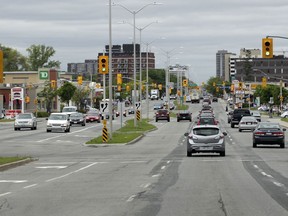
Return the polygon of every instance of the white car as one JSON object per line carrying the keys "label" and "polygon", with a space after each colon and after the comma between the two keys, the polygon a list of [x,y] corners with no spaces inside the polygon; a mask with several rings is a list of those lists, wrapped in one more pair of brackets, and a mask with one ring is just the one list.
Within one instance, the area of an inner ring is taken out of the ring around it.
{"label": "white car", "polygon": [[65,113],[51,113],[48,119],[47,120],[47,127],[46,131],[49,132],[53,131],[70,132],[70,124],[69,115]]}
{"label": "white car", "polygon": [[240,121],[238,127],[239,132],[241,132],[243,130],[249,130],[254,131],[254,130],[256,127],[258,123],[257,119],[253,116],[243,116]]}
{"label": "white car", "polygon": [[17,115],[14,122],[14,130],[20,130],[22,128],[30,128],[32,130],[36,130],[37,128],[37,120],[33,113],[21,113]]}
{"label": "white car", "polygon": [[288,111],[286,111],[281,114],[281,118],[288,118]]}

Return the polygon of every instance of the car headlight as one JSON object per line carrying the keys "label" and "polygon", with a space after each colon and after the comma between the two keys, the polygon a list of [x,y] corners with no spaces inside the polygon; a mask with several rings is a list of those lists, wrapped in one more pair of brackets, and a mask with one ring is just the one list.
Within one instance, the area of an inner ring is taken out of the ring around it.
{"label": "car headlight", "polygon": [[67,123],[63,123],[62,125],[61,123],[61,126],[66,127],[67,125]]}

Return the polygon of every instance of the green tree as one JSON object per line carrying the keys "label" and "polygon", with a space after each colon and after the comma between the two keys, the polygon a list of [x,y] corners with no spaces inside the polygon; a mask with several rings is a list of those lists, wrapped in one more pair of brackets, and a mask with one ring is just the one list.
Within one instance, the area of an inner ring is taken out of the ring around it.
{"label": "green tree", "polygon": [[7,47],[0,45],[0,49],[4,52],[3,53],[4,71],[26,71],[29,69],[28,62],[27,58],[21,54],[16,50],[9,47]]}
{"label": "green tree", "polygon": [[57,93],[60,98],[60,100],[68,105],[69,105],[69,102],[72,98],[77,88],[72,84],[69,82],[65,82],[57,91]]}
{"label": "green tree", "polygon": [[49,60],[55,53],[56,52],[53,48],[53,47],[42,45],[31,45],[28,49],[27,47],[28,57],[28,61],[30,65],[30,69],[34,71],[37,71],[39,67],[40,68],[44,67],[49,68],[54,67],[59,68],[60,66],[60,62],[58,61]]}
{"label": "green tree", "polygon": [[[260,85],[258,86],[257,86],[255,91],[254,94],[254,98],[259,97],[260,97],[260,102],[263,104],[268,104],[270,100],[270,97],[273,97],[274,103],[274,105],[280,105],[280,86],[274,85],[268,85],[264,88]],[[282,88],[282,95],[285,99],[288,95],[288,91],[284,88]]]}
{"label": "green tree", "polygon": [[51,113],[52,108],[52,104],[54,99],[57,95],[57,90],[56,90],[52,88],[51,87],[50,82],[46,82],[48,83],[45,83],[45,85],[44,89],[40,92],[38,93],[37,97],[45,98],[44,99],[44,101],[46,105],[46,109],[47,113]]}
{"label": "green tree", "polygon": [[78,110],[83,110],[85,106],[85,99],[89,96],[90,90],[91,89],[83,88],[82,86],[78,88],[77,87],[72,97],[72,101],[76,104]]}
{"label": "green tree", "polygon": [[[219,97],[223,93],[223,89],[219,87],[222,87],[223,80],[222,80],[218,77],[210,77],[205,86],[206,89],[208,93],[210,93],[215,96]],[[217,88],[217,86],[219,90],[217,93]],[[215,87],[214,85],[215,83]]]}

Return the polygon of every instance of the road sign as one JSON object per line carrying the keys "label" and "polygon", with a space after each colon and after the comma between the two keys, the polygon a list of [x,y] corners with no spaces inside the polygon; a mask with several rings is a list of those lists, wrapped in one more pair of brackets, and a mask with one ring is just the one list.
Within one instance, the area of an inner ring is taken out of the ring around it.
{"label": "road sign", "polygon": [[139,122],[141,115],[140,110],[137,110],[136,113],[136,117]]}
{"label": "road sign", "polygon": [[50,77],[49,76],[48,70],[43,70],[39,71],[39,79],[42,80],[46,80]]}
{"label": "road sign", "polygon": [[141,102],[135,102],[135,106],[137,110],[140,110],[141,108]]}
{"label": "road sign", "polygon": [[100,102],[100,112],[103,113],[108,113],[109,111],[109,102]]}

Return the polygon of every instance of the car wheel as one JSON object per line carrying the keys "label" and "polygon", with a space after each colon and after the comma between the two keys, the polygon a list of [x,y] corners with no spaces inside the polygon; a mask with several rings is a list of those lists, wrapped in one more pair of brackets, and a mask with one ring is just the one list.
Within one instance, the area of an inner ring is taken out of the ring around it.
{"label": "car wheel", "polygon": [[37,130],[37,126],[36,127],[35,125],[34,130]]}
{"label": "car wheel", "polygon": [[234,128],[234,124],[231,123],[231,128]]}
{"label": "car wheel", "polygon": [[82,126],[85,126],[87,124],[83,123]]}
{"label": "car wheel", "polygon": [[225,156],[225,151],[221,151],[223,152],[220,152],[220,156],[222,157]]}
{"label": "car wheel", "polygon": [[237,131],[242,132],[242,130],[240,129]]}
{"label": "car wheel", "polygon": [[257,143],[253,141],[253,148],[257,148]]}
{"label": "car wheel", "polygon": [[67,132],[70,132],[70,126],[67,130]]}
{"label": "car wheel", "polygon": [[15,131],[17,131],[17,128],[14,128]]}
{"label": "car wheel", "polygon": [[168,118],[167,121],[170,122],[170,118]]}
{"label": "car wheel", "polygon": [[181,120],[177,119],[177,123],[178,122]]}
{"label": "car wheel", "polygon": [[158,122],[158,121],[157,117],[155,121]]}
{"label": "car wheel", "polygon": [[187,157],[191,157],[192,156],[192,152],[187,150]]}
{"label": "car wheel", "polygon": [[52,131],[47,129],[46,132],[50,132]]}
{"label": "car wheel", "polygon": [[280,148],[285,148],[285,143],[284,142],[280,144]]}

